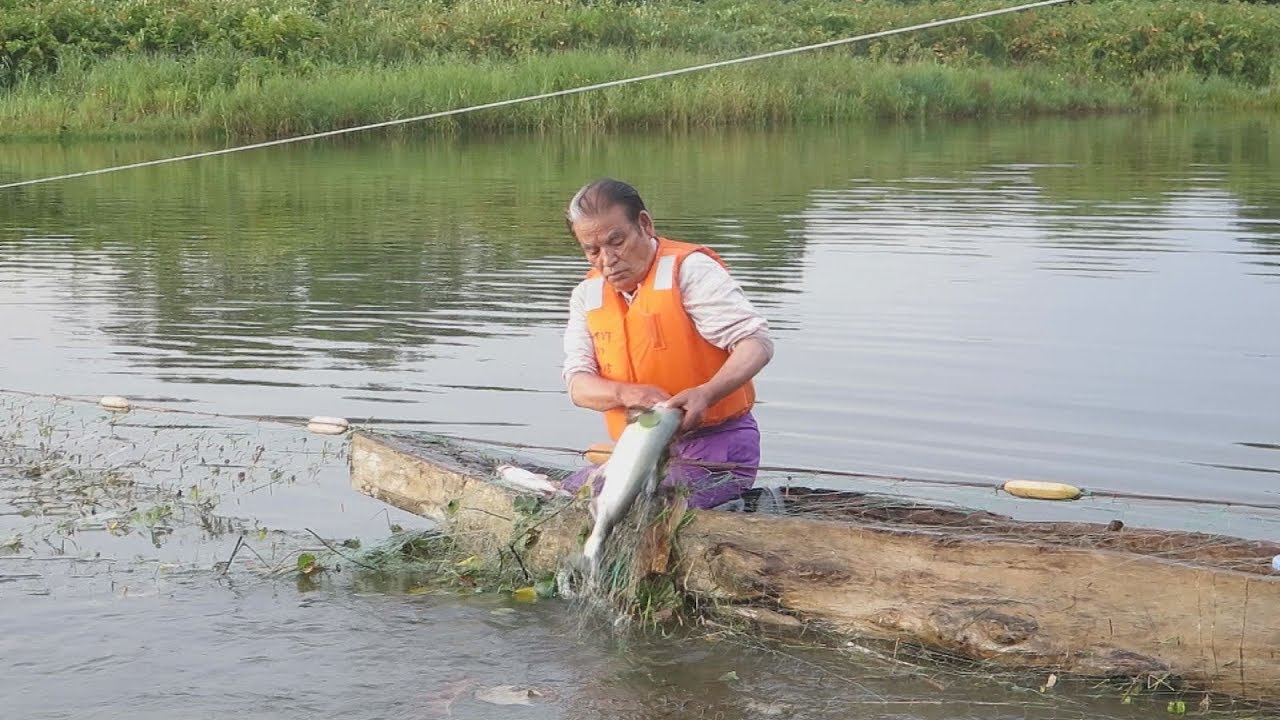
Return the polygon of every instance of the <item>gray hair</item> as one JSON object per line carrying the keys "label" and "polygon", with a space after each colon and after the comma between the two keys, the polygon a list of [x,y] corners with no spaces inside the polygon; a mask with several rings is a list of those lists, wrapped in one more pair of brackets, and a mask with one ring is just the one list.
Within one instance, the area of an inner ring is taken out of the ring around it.
{"label": "gray hair", "polygon": [[622,206],[625,210],[628,221],[638,224],[640,212],[648,210],[637,190],[627,183],[609,178],[602,178],[585,185],[576,193],[570,202],[566,211],[566,224],[572,234],[574,223],[587,217],[595,216],[616,206]]}

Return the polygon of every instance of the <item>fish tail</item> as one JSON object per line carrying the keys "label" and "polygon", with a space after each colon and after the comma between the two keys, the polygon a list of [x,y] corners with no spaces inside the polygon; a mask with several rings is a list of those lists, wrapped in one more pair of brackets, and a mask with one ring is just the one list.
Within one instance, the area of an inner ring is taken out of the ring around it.
{"label": "fish tail", "polygon": [[588,571],[588,574],[594,574],[595,567],[598,567],[603,549],[603,537],[593,531],[584,544],[582,554],[584,562],[584,569]]}
{"label": "fish tail", "polygon": [[587,585],[588,579],[586,569],[588,565],[586,558],[580,554],[569,556],[562,564],[556,575],[557,590],[561,596],[570,599],[584,595],[590,591]]}

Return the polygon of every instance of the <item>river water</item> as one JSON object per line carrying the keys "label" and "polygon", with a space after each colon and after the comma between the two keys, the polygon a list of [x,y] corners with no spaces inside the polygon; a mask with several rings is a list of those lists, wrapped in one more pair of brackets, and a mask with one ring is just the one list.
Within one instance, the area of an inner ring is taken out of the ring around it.
{"label": "river water", "polygon": [[[559,378],[560,336],[568,294],[586,268],[560,218],[565,201],[587,179],[606,174],[628,179],[646,196],[662,234],[715,246],[771,323],[778,354],[758,380],[765,463],[948,480],[1053,479],[1101,490],[1280,504],[1280,139],[1280,119],[1217,115],[949,125],[828,126],[775,131],[412,140],[382,137],[299,145],[0,192],[0,389],[81,397],[120,394],[162,409],[292,419],[335,414],[372,426],[577,448],[604,438],[599,419],[568,404]],[[0,599],[0,701],[16,717],[222,717],[238,711],[256,717],[865,717],[869,718],[1132,717],[1164,710],[1036,693],[978,681],[923,682],[845,658],[706,640],[626,642],[605,632],[582,634],[554,601],[520,606],[495,597],[453,598],[333,576],[303,583],[292,574],[215,570],[243,529],[261,552],[304,548],[317,535],[377,541],[389,525],[419,522],[349,490],[341,442],[256,423],[153,412],[112,419],[93,409],[2,392],[10,467],[0,475]],[[0,144],[0,182],[143,160],[192,150],[187,144]],[[1221,509],[1156,508],[1131,501],[1090,506],[1095,515],[1267,535],[1275,528]],[[540,690],[530,706],[484,703],[484,690],[511,682]],[[121,519],[158,505],[179,509],[159,535]],[[196,487],[214,504],[160,502],[149,490]],[[101,491],[103,467],[143,477],[141,484]],[[1024,505],[970,496],[965,501],[1017,514]],[[50,451],[78,453],[50,470]]]}

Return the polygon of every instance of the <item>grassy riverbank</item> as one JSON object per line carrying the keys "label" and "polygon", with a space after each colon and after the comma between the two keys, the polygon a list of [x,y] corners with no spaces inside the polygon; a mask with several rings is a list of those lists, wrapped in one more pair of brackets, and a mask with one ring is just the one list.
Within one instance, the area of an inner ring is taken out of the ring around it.
{"label": "grassy riverbank", "polygon": [[[0,136],[101,135],[223,135],[241,139],[273,137],[419,114],[919,23],[1004,6],[995,0],[948,0],[923,3],[900,0],[788,2],[784,0],[725,0],[594,3],[545,0],[257,0],[225,0],[215,5],[186,0],[54,1],[0,0]],[[1013,14],[832,49],[633,85],[580,96],[494,109],[413,126],[412,133],[427,130],[747,124],[854,118],[1008,115],[1173,109],[1280,107],[1280,5],[1198,0],[1094,0]]]}

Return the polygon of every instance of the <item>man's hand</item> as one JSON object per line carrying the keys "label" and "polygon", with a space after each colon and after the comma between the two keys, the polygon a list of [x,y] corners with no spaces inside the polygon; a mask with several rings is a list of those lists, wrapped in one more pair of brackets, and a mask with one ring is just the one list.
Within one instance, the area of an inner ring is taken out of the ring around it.
{"label": "man's hand", "polygon": [[656,386],[620,382],[605,379],[595,374],[582,372],[571,377],[569,389],[571,399],[578,406],[592,409],[603,412],[618,408],[636,408],[649,409],[658,403],[668,399],[669,394]]}
{"label": "man's hand", "polygon": [[625,408],[637,408],[650,409],[655,405],[670,398],[669,394],[660,388],[651,385],[633,384],[620,384],[618,391],[618,398],[621,405]]}
{"label": "man's hand", "polygon": [[703,415],[713,402],[709,392],[704,386],[697,386],[692,388],[682,391],[668,400],[665,406],[675,408],[681,408],[684,412],[679,432],[687,432],[698,427],[701,423]]}

